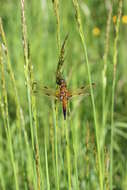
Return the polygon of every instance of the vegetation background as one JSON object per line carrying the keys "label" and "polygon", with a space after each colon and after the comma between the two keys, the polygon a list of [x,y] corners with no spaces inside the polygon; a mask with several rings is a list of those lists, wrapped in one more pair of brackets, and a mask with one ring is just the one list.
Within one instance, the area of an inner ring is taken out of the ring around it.
{"label": "vegetation background", "polygon": [[[0,78],[1,82],[0,87],[0,189],[5,190],[5,189],[12,190],[59,189],[63,190],[70,189],[80,190],[87,189],[102,189],[127,190],[127,91],[127,0],[117,0],[113,3],[109,0],[104,1],[96,0],[91,1],[77,0],[68,1],[50,0],[24,0],[0,0],[0,17],[3,19],[0,22]],[[61,45],[67,33],[69,33],[69,38],[65,50],[65,61],[63,71],[68,84],[68,88],[75,89],[83,85],[91,84],[91,82],[96,82],[96,88],[90,88],[91,97],[81,99],[77,98],[70,102],[69,106],[70,114],[65,122],[62,113],[61,105],[57,104],[42,95],[35,98],[31,91],[31,84],[32,80],[41,81],[42,86],[46,86],[56,89],[56,71]],[[29,41],[30,57],[28,54],[28,48],[27,40]],[[24,2],[25,4],[25,17],[24,14]]]}

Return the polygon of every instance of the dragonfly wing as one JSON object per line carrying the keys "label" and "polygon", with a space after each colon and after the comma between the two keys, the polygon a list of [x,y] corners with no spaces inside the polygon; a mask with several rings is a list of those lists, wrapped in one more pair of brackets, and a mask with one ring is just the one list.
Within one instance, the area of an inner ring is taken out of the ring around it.
{"label": "dragonfly wing", "polygon": [[56,99],[60,98],[59,97],[59,91],[57,91],[53,89],[48,88],[47,86],[43,86],[37,82],[35,80],[32,85],[32,90],[35,95],[43,95]]}
{"label": "dragonfly wing", "polygon": [[[79,88],[74,90],[70,90],[68,93],[68,98],[71,99],[78,96],[86,96],[90,95],[90,85],[86,85],[88,86],[83,86]],[[92,83],[92,86],[95,86],[95,83]]]}

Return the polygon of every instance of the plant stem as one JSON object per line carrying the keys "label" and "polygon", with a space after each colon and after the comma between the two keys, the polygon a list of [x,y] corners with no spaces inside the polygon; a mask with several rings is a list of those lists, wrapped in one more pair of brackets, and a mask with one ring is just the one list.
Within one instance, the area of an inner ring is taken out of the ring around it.
{"label": "plant stem", "polygon": [[12,140],[10,128],[9,114],[8,111],[8,102],[7,93],[6,86],[5,77],[4,70],[3,57],[3,53],[1,43],[0,46],[0,61],[1,77],[2,88],[3,104],[3,109],[2,114],[3,112],[4,124],[6,125],[4,125],[7,138],[8,142],[8,145],[10,153],[11,160],[13,169],[15,182],[15,186],[16,190],[20,189],[19,188],[18,184],[18,180],[16,168],[16,164],[15,162],[13,148],[12,144]]}
{"label": "plant stem", "polygon": [[99,138],[99,132],[98,128],[96,112],[94,96],[93,91],[92,82],[91,78],[90,67],[88,59],[86,43],[85,42],[83,29],[81,21],[80,12],[78,2],[77,0],[73,0],[73,2],[76,14],[76,19],[78,27],[81,40],[82,43],[85,56],[87,69],[88,76],[90,87],[90,91],[92,103],[93,111],[94,121],[95,131],[97,147],[97,152],[99,167],[99,175],[100,189],[103,190],[103,178],[102,167],[101,156],[101,152]]}
{"label": "plant stem", "polygon": [[57,109],[55,112],[55,107],[54,102],[52,103],[53,107],[53,112],[54,126],[54,131],[55,137],[54,142],[55,140],[54,144],[55,142],[55,158],[56,172],[56,186],[57,190],[59,190],[59,170],[58,165],[59,167],[58,158],[58,141],[57,143],[58,139],[57,134],[58,134],[58,130],[56,129],[58,129],[57,118]]}
{"label": "plant stem", "polygon": [[113,77],[112,92],[112,96],[111,111],[111,138],[110,153],[110,189],[112,190],[113,188],[113,153],[114,137],[114,113],[115,93],[116,78],[116,74],[117,60],[117,47],[119,36],[120,19],[121,18],[122,10],[122,0],[120,0],[119,3],[118,12],[118,16],[116,28],[116,36],[114,42],[114,49],[113,64]]}
{"label": "plant stem", "polygon": [[47,148],[46,137],[46,133],[44,138],[45,140],[44,144],[45,142],[45,157],[46,167],[46,171],[47,185],[47,190],[50,190],[50,185],[49,176],[48,165],[47,152]]}
{"label": "plant stem", "polygon": [[29,49],[27,39],[27,30],[25,18],[25,13],[24,6],[25,0],[21,0],[21,10],[22,18],[21,16],[22,21],[21,19],[22,23],[22,32],[23,44],[24,58],[25,62],[24,69],[25,78],[27,90],[28,105],[29,109],[30,125],[31,133],[32,143],[32,147],[34,151],[34,141],[33,126],[32,112],[31,97],[31,88],[30,83],[31,85],[30,76],[30,70],[31,68],[29,58]]}
{"label": "plant stem", "polygon": [[71,172],[70,159],[70,154],[69,141],[69,134],[67,122],[67,117],[65,121],[64,120],[64,124],[66,139],[66,149],[67,161],[68,175],[68,189],[71,190]]}

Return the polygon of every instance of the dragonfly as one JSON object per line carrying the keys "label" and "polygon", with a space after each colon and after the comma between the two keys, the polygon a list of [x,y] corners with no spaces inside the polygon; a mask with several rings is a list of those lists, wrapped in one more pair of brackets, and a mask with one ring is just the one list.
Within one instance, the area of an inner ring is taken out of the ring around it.
{"label": "dragonfly", "polygon": [[[81,87],[74,90],[69,89],[68,90],[67,85],[64,79],[62,79],[59,81],[59,85],[58,89],[55,90],[55,89],[48,88],[47,86],[41,86],[43,85],[36,81],[33,82],[32,86],[32,90],[35,95],[40,94],[45,95],[55,100],[57,100],[61,102],[62,103],[62,107],[63,111],[64,120],[66,120],[68,100],[69,102],[72,98],[82,96],[86,96],[90,95],[89,91],[90,89],[90,85],[84,86]],[[95,86],[95,83],[92,83],[92,86]]]}

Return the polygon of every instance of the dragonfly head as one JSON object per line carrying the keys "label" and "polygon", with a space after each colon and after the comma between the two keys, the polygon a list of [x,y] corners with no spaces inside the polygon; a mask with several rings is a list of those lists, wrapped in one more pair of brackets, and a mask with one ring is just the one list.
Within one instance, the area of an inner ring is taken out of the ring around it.
{"label": "dragonfly head", "polygon": [[58,85],[66,84],[65,78],[64,80],[62,76],[58,76],[60,77],[57,77],[56,82]]}

